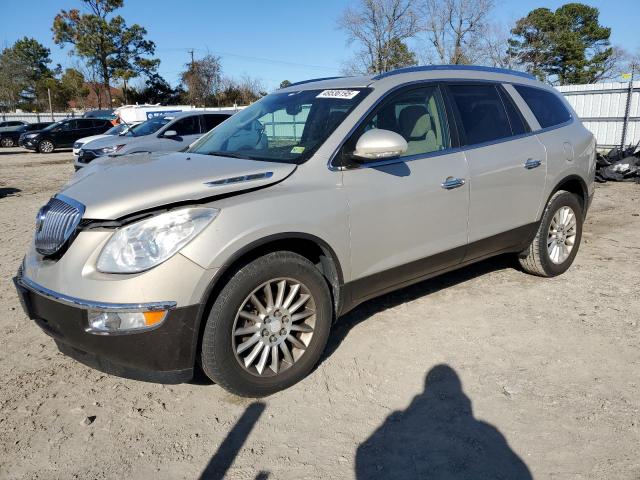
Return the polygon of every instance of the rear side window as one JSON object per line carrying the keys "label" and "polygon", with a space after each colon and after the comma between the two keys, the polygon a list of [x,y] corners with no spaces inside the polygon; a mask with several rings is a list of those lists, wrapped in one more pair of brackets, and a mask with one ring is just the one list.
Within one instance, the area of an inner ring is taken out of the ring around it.
{"label": "rear side window", "polygon": [[203,122],[203,132],[205,133],[211,130],[217,126],[229,117],[228,115],[224,115],[216,114],[217,115],[210,114],[206,114],[202,116]]}
{"label": "rear side window", "polygon": [[563,123],[571,119],[571,114],[557,95],[553,93],[537,88],[518,85],[514,85],[514,87],[525,101],[540,124],[542,128],[549,128]]}
{"label": "rear side window", "polygon": [[486,85],[450,85],[449,88],[454,102],[459,112],[466,139],[466,144],[470,145],[492,141],[512,136],[512,131],[505,108],[495,85],[488,84]]}
{"label": "rear side window", "polygon": [[81,129],[85,129],[92,128],[94,123],[92,120],[86,119],[80,119],[76,121],[78,125],[74,128]]}

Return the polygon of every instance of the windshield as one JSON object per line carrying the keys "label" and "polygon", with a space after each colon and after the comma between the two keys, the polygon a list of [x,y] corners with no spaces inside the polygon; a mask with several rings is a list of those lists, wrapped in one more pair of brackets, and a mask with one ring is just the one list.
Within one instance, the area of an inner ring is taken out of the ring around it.
{"label": "windshield", "polygon": [[309,90],[287,93],[275,93],[267,96],[231,117],[197,141],[188,151],[194,153],[225,156],[258,160],[300,164],[307,160],[321,145],[351,111],[369,92],[365,89],[351,89],[349,90]]}
{"label": "windshield", "polygon": [[119,135],[125,133],[130,127],[130,125],[126,124],[120,124],[111,128],[104,133],[106,135]]}
{"label": "windshield", "polygon": [[173,117],[155,117],[140,124],[136,125],[132,127],[127,131],[126,136],[131,136],[135,137],[153,134],[173,119]]}
{"label": "windshield", "polygon": [[43,127],[43,131],[48,131],[53,130],[53,129],[63,125],[66,122],[64,121],[60,121],[51,124],[44,128]]}

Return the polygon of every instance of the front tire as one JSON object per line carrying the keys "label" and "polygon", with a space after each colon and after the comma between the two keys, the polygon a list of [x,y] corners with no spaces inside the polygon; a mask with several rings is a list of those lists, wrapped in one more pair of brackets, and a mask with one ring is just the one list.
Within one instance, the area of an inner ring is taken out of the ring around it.
{"label": "front tire", "polygon": [[271,253],[259,258],[239,269],[224,287],[216,299],[209,314],[203,335],[201,357],[203,370],[210,379],[236,395],[250,397],[262,397],[290,387],[305,377],[317,363],[326,345],[333,316],[331,297],[327,283],[322,275],[310,261],[295,253],[282,251]]}
{"label": "front tire", "polygon": [[15,146],[15,143],[12,138],[8,137],[2,137],[4,138],[0,139],[0,146],[7,148]]}
{"label": "front tire", "polygon": [[48,154],[53,152],[55,148],[55,146],[51,140],[50,140],[44,139],[46,140],[41,140],[38,144],[38,150],[40,153],[44,153]]}
{"label": "front tire", "polygon": [[525,271],[532,274],[545,277],[552,277],[564,273],[572,264],[578,251],[581,240],[583,223],[583,210],[581,202],[576,195],[561,189],[553,195],[547,205],[535,237],[527,249],[520,253],[519,262]]}

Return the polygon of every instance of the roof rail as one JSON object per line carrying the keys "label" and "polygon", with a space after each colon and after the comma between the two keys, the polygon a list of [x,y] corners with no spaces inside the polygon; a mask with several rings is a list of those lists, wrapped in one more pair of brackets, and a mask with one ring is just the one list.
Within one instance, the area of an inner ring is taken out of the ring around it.
{"label": "roof rail", "polygon": [[532,75],[526,72],[522,72],[508,69],[493,67],[470,65],[430,65],[426,66],[418,66],[402,68],[379,74],[372,78],[378,80],[399,74],[417,72],[440,71],[453,70],[476,71],[504,74],[522,77],[535,80],[536,78]]}
{"label": "roof rail", "polygon": [[326,80],[330,80],[342,78],[346,78],[345,77],[339,76],[334,76],[330,77],[324,77],[311,79],[297,82],[290,84],[287,88],[291,86],[295,86],[309,83],[314,82]]}

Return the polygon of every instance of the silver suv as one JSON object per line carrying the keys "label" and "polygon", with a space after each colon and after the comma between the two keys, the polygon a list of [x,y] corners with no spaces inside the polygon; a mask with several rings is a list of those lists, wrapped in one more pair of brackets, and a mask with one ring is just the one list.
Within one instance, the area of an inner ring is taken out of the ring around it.
{"label": "silver suv", "polygon": [[108,156],[122,155],[145,152],[172,151],[179,151],[185,149],[205,133],[211,130],[236,112],[231,109],[221,109],[215,111],[193,110],[155,116],[144,122],[120,132],[102,136],[92,139],[81,139],[76,142],[73,147],[78,153],[74,163],[76,170],[84,167],[97,158]]}
{"label": "silver suv", "polygon": [[334,320],[365,300],[503,252],[517,255],[524,271],[547,278],[563,273],[572,264],[580,244],[583,222],[594,192],[595,141],[563,98],[551,88],[522,73],[478,67],[423,67],[399,70],[375,76],[322,79],[295,84],[267,96],[230,118],[191,146],[187,152],[144,154],[94,162],[80,172],[38,212],[34,241],[15,280],[27,314],[54,339],[62,352],[102,371],[135,379],[170,383],[190,380],[197,365],[216,383],[241,396],[264,396],[295,384],[311,371],[323,352]]}

